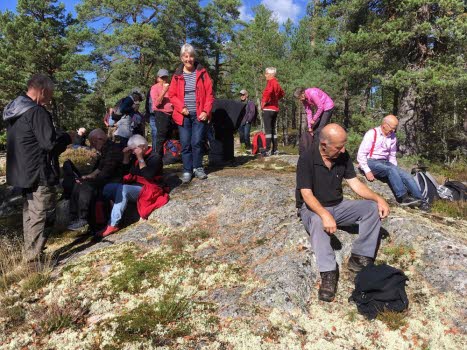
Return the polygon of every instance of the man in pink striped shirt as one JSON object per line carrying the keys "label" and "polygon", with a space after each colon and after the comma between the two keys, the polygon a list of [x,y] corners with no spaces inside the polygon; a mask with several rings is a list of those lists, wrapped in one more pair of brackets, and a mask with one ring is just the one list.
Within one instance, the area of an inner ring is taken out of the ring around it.
{"label": "man in pink striped shirt", "polygon": [[[307,115],[308,131],[311,133],[318,134],[324,126],[328,124],[332,115],[334,106],[333,100],[323,91],[315,87],[306,89],[301,87],[294,90],[294,97],[299,99],[303,104]],[[313,108],[317,109],[313,115]]]}
{"label": "man in pink striped shirt", "polygon": [[377,179],[387,180],[396,198],[397,202],[404,206],[410,206],[419,205],[420,210],[429,211],[429,203],[424,199],[420,190],[414,179],[410,174],[398,167],[396,158],[397,146],[397,140],[395,132],[398,125],[398,119],[393,115],[389,115],[383,118],[381,126],[371,129],[365,134],[358,151],[357,160],[361,169],[365,174],[366,179],[371,182]]}

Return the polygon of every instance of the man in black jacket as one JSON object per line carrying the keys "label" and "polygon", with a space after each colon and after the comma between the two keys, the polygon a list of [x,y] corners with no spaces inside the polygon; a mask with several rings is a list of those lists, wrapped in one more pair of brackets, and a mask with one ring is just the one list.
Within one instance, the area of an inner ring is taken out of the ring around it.
{"label": "man in black jacket", "polygon": [[47,212],[55,207],[55,187],[58,183],[59,177],[59,170],[58,157],[71,142],[71,137],[66,133],[56,131],[50,113],[44,108],[52,99],[54,85],[50,78],[41,74],[34,74],[27,84],[27,93],[18,97],[7,105],[3,114],[3,118],[7,126],[7,183],[12,186],[22,188],[24,197],[23,214],[24,248],[25,260],[34,261],[39,257],[45,245],[47,238],[44,232]]}

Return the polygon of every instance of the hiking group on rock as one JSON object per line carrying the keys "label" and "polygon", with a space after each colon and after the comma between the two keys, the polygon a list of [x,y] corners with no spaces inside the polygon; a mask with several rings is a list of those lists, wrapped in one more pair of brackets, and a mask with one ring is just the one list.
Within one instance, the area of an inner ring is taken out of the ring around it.
{"label": "hiking group on rock", "polygon": [[[167,203],[170,197],[161,180],[165,142],[169,140],[172,130],[176,125],[179,135],[183,167],[181,182],[188,183],[195,177],[201,180],[207,179],[203,161],[214,101],[212,81],[206,68],[196,61],[195,50],[190,44],[184,44],[180,52],[180,62],[169,84],[169,71],[160,69],[145,101],[152,137],[152,148],[144,136],[144,118],[139,112],[139,105],[144,99],[140,92],[135,91],[108,110],[104,122],[109,132],[95,128],[88,135],[90,146],[98,152],[99,156],[93,172],[83,175],[71,164],[64,165],[65,176],[71,176],[71,187],[63,193],[70,201],[71,230],[79,230],[96,218],[95,209],[98,197],[112,202],[113,206],[106,227],[96,234],[102,238],[117,232],[128,202],[136,202],[140,218],[147,218],[151,212]],[[315,87],[305,88],[299,87],[292,95],[303,103],[307,116],[307,136],[312,140],[300,154],[297,167],[296,202],[300,217],[307,232],[315,254],[322,281],[318,295],[321,300],[332,301],[336,293],[339,271],[330,241],[338,225],[359,224],[359,236],[354,242],[348,268],[355,273],[374,261],[380,236],[381,220],[389,215],[389,207],[385,200],[357,179],[352,160],[346,150],[347,133],[340,125],[329,122],[334,110],[334,102],[325,92]],[[40,258],[47,239],[45,231],[47,213],[55,207],[55,190],[59,182],[59,156],[77,136],[60,130],[54,126],[52,117],[45,107],[52,99],[54,85],[50,77],[35,73],[27,83],[27,92],[8,104],[2,116],[7,125],[7,184],[21,189],[24,197],[23,213],[24,253],[25,260],[32,261]],[[387,180],[400,205],[418,206],[423,210],[430,210],[412,177],[397,166],[395,133],[398,123],[396,116],[390,115],[383,118],[382,125],[367,131],[360,146],[357,159],[361,170],[369,182],[378,179]],[[277,125],[279,102],[285,95],[276,77],[276,68],[270,67],[265,69],[266,86],[260,99],[265,135],[265,143],[261,150],[262,157],[278,154]],[[241,89],[240,98],[245,105],[239,128],[240,142],[250,149],[250,131],[257,114],[255,103],[249,99],[248,91]],[[342,182],[345,178],[350,188],[364,200],[347,200],[343,198]],[[83,145],[86,130],[79,130],[79,145]]]}

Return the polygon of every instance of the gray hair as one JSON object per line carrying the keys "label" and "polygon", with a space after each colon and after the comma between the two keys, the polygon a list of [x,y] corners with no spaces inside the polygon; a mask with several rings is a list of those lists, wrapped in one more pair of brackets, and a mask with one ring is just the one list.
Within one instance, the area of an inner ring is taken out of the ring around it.
{"label": "gray hair", "polygon": [[300,98],[301,95],[305,92],[305,88],[303,87],[297,87],[294,92],[293,95],[296,98]]}
{"label": "gray hair", "polygon": [[42,89],[52,91],[54,88],[54,84],[52,80],[49,76],[43,74],[37,73],[38,74],[34,74],[28,81],[27,84],[27,88],[30,89]]}
{"label": "gray hair", "polygon": [[142,136],[138,134],[131,136],[128,141],[127,146],[131,148],[135,148],[139,146],[148,146],[148,141]]}
{"label": "gray hair", "polygon": [[265,72],[269,74],[271,74],[275,76],[277,71],[278,70],[274,67],[269,67],[265,69]]}
{"label": "gray hair", "polygon": [[180,57],[181,57],[186,53],[190,54],[189,55],[194,57],[196,53],[194,47],[190,44],[185,43],[181,48],[180,53]]}
{"label": "gray hair", "polygon": [[98,128],[93,130],[89,133],[89,139],[91,140],[95,138],[107,138],[107,135],[102,129]]}

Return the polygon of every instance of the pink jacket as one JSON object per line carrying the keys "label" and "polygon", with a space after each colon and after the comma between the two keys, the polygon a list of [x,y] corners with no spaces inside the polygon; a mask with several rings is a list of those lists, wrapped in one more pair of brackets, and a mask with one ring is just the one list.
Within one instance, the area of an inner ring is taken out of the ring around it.
{"label": "pink jacket", "polygon": [[[333,100],[323,91],[317,88],[309,88],[305,90],[305,96],[306,98],[303,102],[305,109],[307,114],[308,128],[311,128],[313,123],[314,125],[321,115],[325,111],[331,110],[334,106]],[[312,108],[314,105],[317,109],[313,116]]]}
{"label": "pink jacket", "polygon": [[[379,126],[366,132],[366,133],[360,145],[357,156],[357,160],[361,169],[366,173],[371,172],[371,169],[368,167],[367,162],[368,158],[382,160],[386,160],[397,166],[396,151],[397,153],[397,141],[395,133],[391,132],[387,137],[382,133],[381,126]],[[372,155],[370,157],[370,153],[374,143]],[[375,139],[375,129],[376,131],[376,142]]]}

